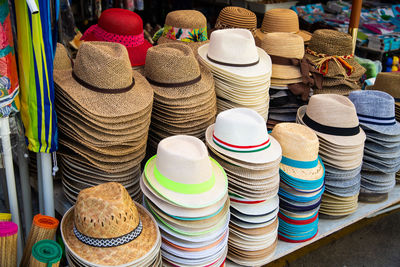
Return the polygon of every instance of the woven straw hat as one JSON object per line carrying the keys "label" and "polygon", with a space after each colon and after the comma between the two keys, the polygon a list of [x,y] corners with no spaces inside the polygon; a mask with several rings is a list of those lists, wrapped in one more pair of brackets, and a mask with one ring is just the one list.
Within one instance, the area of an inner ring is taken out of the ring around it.
{"label": "woven straw hat", "polygon": [[131,265],[135,264],[139,265],[144,261],[157,249],[157,245],[160,239],[160,234],[156,223],[151,215],[140,205],[132,201],[127,191],[121,184],[115,183],[106,183],[101,185],[83,190],[79,194],[77,202],[64,216],[61,223],[61,231],[63,240],[69,252],[83,264],[92,266],[105,265],[122,265],[127,264]]}
{"label": "woven straw hat", "polygon": [[[293,33],[277,32],[267,34],[261,42],[260,47],[266,51],[270,56],[277,56],[285,58],[302,59],[304,56],[304,43],[303,39],[299,36]],[[272,63],[272,74],[271,78],[284,79],[294,79],[302,77],[299,66],[285,65],[280,65]]]}
{"label": "woven straw hat", "polygon": [[364,131],[360,128],[356,110],[353,103],[346,97],[332,94],[324,94],[320,95],[314,95],[311,97],[308,105],[299,108],[297,114],[297,119],[300,123],[313,129],[317,136],[335,145],[342,146],[363,146],[366,137]]}
{"label": "woven straw hat", "polygon": [[287,32],[297,34],[303,38],[304,42],[308,42],[311,38],[311,33],[299,29],[299,23],[298,16],[296,12],[290,9],[282,9],[278,8],[276,9],[272,9],[267,11],[264,15],[263,21],[260,29],[257,29],[256,34],[256,44],[259,45],[261,41],[268,33],[277,32]]}
{"label": "woven straw hat", "polygon": [[55,56],[54,59],[53,66],[55,70],[70,70],[72,67],[70,58],[69,58],[67,50],[63,44],[59,43],[57,43]]}
{"label": "woven straw hat", "polygon": [[400,72],[382,72],[377,75],[374,85],[368,86],[367,85],[366,90],[376,90],[383,91],[391,95],[395,100],[397,106],[400,106],[400,86],[399,88],[400,80]]}
{"label": "woven straw hat", "polygon": [[241,7],[233,6],[224,7],[220,12],[215,25],[215,29],[240,28],[247,29],[251,31],[254,36],[257,25],[257,18],[255,14],[251,11],[247,9]]}

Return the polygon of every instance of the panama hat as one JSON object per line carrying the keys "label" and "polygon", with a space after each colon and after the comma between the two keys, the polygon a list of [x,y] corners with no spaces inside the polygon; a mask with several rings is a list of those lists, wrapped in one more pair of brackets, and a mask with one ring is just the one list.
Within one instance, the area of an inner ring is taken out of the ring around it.
{"label": "panama hat", "polygon": [[216,30],[223,29],[236,28],[240,28],[247,29],[251,31],[254,36],[257,25],[257,18],[255,14],[251,11],[247,9],[241,7],[233,6],[229,6],[223,8],[220,12],[217,19],[214,29]]}
{"label": "panama hat", "polygon": [[136,264],[141,265],[140,263],[146,260],[155,250],[159,250],[160,233],[152,216],[141,206],[132,201],[124,187],[117,183],[107,183],[81,191],[75,206],[73,206],[64,216],[61,223],[61,232],[64,243],[70,254],[79,261],[88,266],[107,266],[111,265],[130,266]]}
{"label": "panama hat", "polygon": [[214,160],[209,158],[206,146],[197,138],[190,136],[177,135],[162,140],[159,144],[157,150],[157,155],[152,157],[146,164],[144,171],[145,177],[152,188],[165,198],[179,206],[195,208],[205,207],[214,204],[223,198],[227,191],[227,180],[226,175],[222,167]]}
{"label": "panama hat", "polygon": [[93,25],[87,29],[81,38],[81,40],[88,41],[93,41],[112,42],[119,43],[125,46],[128,52],[130,61],[132,66],[140,66],[145,64],[146,52],[152,46],[144,37],[143,26],[143,22],[140,16],[136,13],[126,9],[115,8],[111,8],[102,12],[98,20],[98,24]]}
{"label": "panama hat", "polygon": [[300,107],[297,114],[297,118],[301,124],[305,125],[313,129],[317,136],[335,145],[350,146],[354,146],[363,145],[365,140],[365,133],[359,126],[359,122],[354,104],[346,97],[338,95],[328,94],[322,95],[314,95],[311,97],[308,105]]}
{"label": "panama hat", "polygon": [[206,137],[207,144],[217,151],[232,158],[234,158],[246,162],[258,164],[263,164],[276,161],[281,155],[281,149],[279,144],[274,137],[269,136],[266,127],[265,122],[261,116],[253,110],[244,108],[237,108],[222,112],[217,116],[216,123],[207,128]]}
{"label": "panama hat", "polygon": [[304,42],[308,42],[311,38],[311,33],[299,29],[299,20],[296,12],[290,9],[282,9],[278,8],[276,9],[272,9],[267,11],[264,15],[262,23],[261,28],[256,31],[256,37],[257,46],[262,39],[269,33],[276,32],[284,32],[295,33],[303,38]]}

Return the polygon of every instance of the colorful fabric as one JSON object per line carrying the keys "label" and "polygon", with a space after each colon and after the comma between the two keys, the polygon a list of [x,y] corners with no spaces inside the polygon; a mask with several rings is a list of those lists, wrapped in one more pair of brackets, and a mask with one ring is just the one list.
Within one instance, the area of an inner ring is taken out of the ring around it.
{"label": "colorful fabric", "polygon": [[306,52],[306,53],[318,57],[317,59],[312,61],[312,62],[315,66],[319,72],[325,75],[328,73],[329,69],[329,62],[332,60],[340,67],[343,69],[343,73],[349,76],[353,73],[354,69],[345,59],[350,59],[354,57],[353,53],[352,55],[339,56],[323,54],[320,54],[308,48],[307,47]]}
{"label": "colorful fabric", "polygon": [[158,31],[157,31],[153,38],[153,41],[157,41],[162,36],[171,40],[175,40],[185,42],[201,42],[206,41],[208,40],[207,33],[207,27],[196,29],[191,29],[179,28],[167,25],[163,25],[165,26]]}
{"label": "colorful fabric", "polygon": [[113,42],[122,44],[127,47],[135,47],[143,44],[144,42],[144,36],[143,31],[141,34],[135,35],[120,35],[108,32],[96,24],[87,29],[81,38],[81,40],[85,40],[89,35],[92,35],[96,37],[96,39],[109,42]]}

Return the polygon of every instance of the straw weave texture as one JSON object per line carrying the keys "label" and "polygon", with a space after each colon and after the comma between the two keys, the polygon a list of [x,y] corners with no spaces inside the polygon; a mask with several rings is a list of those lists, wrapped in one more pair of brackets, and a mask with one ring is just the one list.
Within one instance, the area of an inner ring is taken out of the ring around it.
{"label": "straw weave texture", "polygon": [[15,234],[10,236],[0,237],[0,266],[3,267],[13,267],[17,266],[17,234]]}
{"label": "straw weave texture", "polygon": [[56,263],[54,263],[50,265],[46,264],[48,263],[41,262],[36,259],[32,256],[31,255],[29,263],[29,267],[58,267],[60,263],[59,261]]}

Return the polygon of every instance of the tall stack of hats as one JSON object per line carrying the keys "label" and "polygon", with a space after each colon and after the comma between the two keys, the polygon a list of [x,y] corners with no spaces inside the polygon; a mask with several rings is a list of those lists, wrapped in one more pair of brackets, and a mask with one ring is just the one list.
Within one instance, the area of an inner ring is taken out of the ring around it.
{"label": "tall stack of hats", "polygon": [[149,137],[149,146],[153,155],[157,149],[157,145],[163,138],[179,134],[192,135],[204,140],[204,133],[208,126],[212,124],[215,120],[216,110],[216,99],[212,74],[204,67],[199,65],[191,49],[185,45],[174,43],[166,43],[149,49],[146,60],[145,75],[154,90],[154,102]]}
{"label": "tall stack of hats", "polygon": [[348,215],[356,211],[361,179],[360,171],[363,157],[364,145],[366,137],[364,131],[360,128],[356,110],[353,104],[347,97],[334,94],[324,94],[320,95],[314,95],[311,97],[308,105],[300,107],[296,118],[297,122],[311,128],[320,139],[319,154],[322,159],[325,166],[325,191],[321,202],[320,213],[330,216],[336,217]]}
{"label": "tall stack of hats", "polygon": [[269,33],[278,32],[294,33],[298,35],[303,38],[306,45],[311,38],[312,34],[299,28],[299,21],[298,16],[296,12],[290,9],[283,9],[277,8],[275,9],[271,9],[266,12],[263,19],[262,24],[260,29],[257,29],[255,39],[257,46],[260,46],[261,42]]}
{"label": "tall stack of hats", "polygon": [[158,44],[168,43],[172,42],[177,43],[181,43],[189,46],[197,57],[197,49],[201,46],[208,42],[207,27],[207,20],[205,16],[200,12],[195,10],[176,10],[178,11],[173,11],[167,14],[165,21],[164,27],[162,28],[154,35],[153,40],[158,42]]}
{"label": "tall stack of hats", "polygon": [[110,8],[101,13],[97,24],[92,26],[87,29],[81,38],[81,40],[88,41],[98,41],[119,43],[125,46],[128,52],[130,61],[133,68],[139,68],[144,65],[147,51],[152,45],[144,38],[143,25],[143,21],[139,15],[129,10],[117,8]]}
{"label": "tall stack of hats", "polygon": [[[377,75],[376,80],[374,85],[366,87],[366,90],[377,90],[385,92],[389,94],[394,98],[395,104],[395,116],[397,121],[400,122],[400,87],[398,86],[400,83],[400,72],[382,72]],[[400,183],[400,171],[396,173],[396,179],[397,183]]]}
{"label": "tall stack of hats", "polygon": [[140,169],[140,164],[145,155],[148,130],[150,123],[153,95],[153,90],[145,78],[136,71],[132,71],[127,50],[123,45],[109,42],[84,42],[78,52],[73,69],[54,69],[54,78],[56,89],[56,108],[58,119],[60,151],[62,163],[62,172],[64,191],[68,200],[75,202],[79,191],[88,187],[110,181],[117,181],[123,184],[131,195],[137,200],[141,198],[139,185]]}
{"label": "tall stack of hats", "polygon": [[311,129],[302,125],[293,123],[279,123],[273,130],[271,134],[280,144],[282,148],[282,159],[280,165],[280,183],[279,196],[280,200],[279,223],[279,238],[284,241],[297,243],[307,241],[315,237],[318,231],[318,213],[324,188],[324,177],[325,173],[324,166],[318,155],[319,147],[318,137]]}
{"label": "tall stack of hats", "polygon": [[279,199],[277,195],[279,187],[279,164],[282,152],[279,143],[268,133],[265,122],[261,116],[253,110],[245,108],[236,108],[222,112],[217,116],[216,123],[207,129],[206,140],[210,153],[224,168],[228,175],[229,187],[229,193],[231,201],[231,214],[228,258],[236,263],[247,266],[257,266],[266,263],[273,254],[275,250],[277,242]]}
{"label": "tall stack of hats", "polygon": [[132,200],[127,191],[120,183],[111,182],[82,190],[79,194],[76,204],[67,211],[63,217],[61,223],[61,233],[62,239],[65,245],[65,253],[70,267],[71,266],[162,266],[162,262],[160,253],[161,237],[157,224],[151,214],[143,207]]}
{"label": "tall stack of hats", "polygon": [[251,11],[247,9],[241,7],[233,6],[227,6],[221,10],[218,17],[214,28],[215,30],[235,28],[241,28],[249,30],[255,37],[257,26],[257,18],[255,14]]}
{"label": "tall stack of hats", "polygon": [[360,201],[381,201],[386,199],[389,191],[393,188],[396,182],[396,174],[400,169],[400,125],[395,118],[395,109],[394,98],[388,94],[384,92],[372,90],[360,91],[350,93],[349,98],[355,105],[360,124],[366,134],[366,139],[362,169],[361,174],[361,186]]}
{"label": "tall stack of hats", "polygon": [[[304,57],[304,41],[299,35],[292,33],[277,32],[267,34],[261,42],[260,47],[266,51],[271,58],[272,64],[272,71],[270,91],[270,105],[268,121],[269,128],[273,128],[273,126],[280,122],[295,122],[298,107],[307,103],[312,92],[311,88],[321,88],[322,78],[320,73],[312,67]],[[286,102],[281,102],[281,98],[286,98]],[[272,100],[274,100],[274,106],[272,106]],[[282,105],[277,105],[280,101]]]}
{"label": "tall stack of hats", "polygon": [[162,239],[161,251],[163,259],[163,266],[223,266],[227,255],[228,227],[230,215],[227,188],[228,184],[226,175],[222,167],[208,155],[207,148],[201,140],[192,136],[176,135],[162,140],[158,145],[157,154],[148,160],[145,166],[140,185],[145,195],[144,202],[147,208],[154,216],[161,231]]}
{"label": "tall stack of hats", "polygon": [[250,108],[256,111],[266,120],[268,116],[269,100],[269,91],[271,72],[271,59],[265,51],[255,46],[254,39],[250,32],[245,29],[227,29],[214,31],[211,35],[209,43],[199,48],[199,61],[213,73],[217,98],[217,108],[218,112],[233,108],[240,107]]}
{"label": "tall stack of hats", "polygon": [[354,55],[352,51],[352,37],[348,34],[332,30],[324,29],[315,31],[306,50],[306,57],[319,72],[323,74],[322,89],[314,90],[314,94],[333,94],[347,95],[352,91],[361,89],[360,79],[366,70],[354,59]]}

